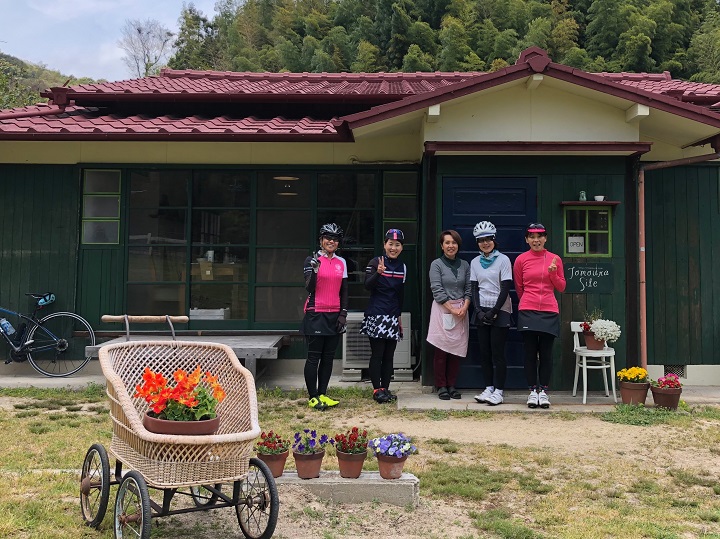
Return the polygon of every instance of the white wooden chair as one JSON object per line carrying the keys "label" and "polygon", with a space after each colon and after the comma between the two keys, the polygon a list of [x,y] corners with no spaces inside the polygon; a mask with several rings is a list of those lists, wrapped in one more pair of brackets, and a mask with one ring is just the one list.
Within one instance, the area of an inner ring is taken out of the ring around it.
{"label": "white wooden chair", "polygon": [[590,350],[585,346],[580,346],[579,334],[583,331],[581,324],[583,322],[571,322],[571,330],[573,333],[573,350],[576,360],[573,393],[575,397],[577,393],[578,378],[580,369],[582,369],[583,377],[583,404],[586,404],[587,398],[587,371],[590,369],[595,370],[599,369],[602,370],[605,391],[605,395],[609,397],[607,374],[608,369],[610,375],[613,398],[617,403],[617,397],[615,387],[615,365],[614,361],[615,353],[614,349],[605,345],[602,350]]}

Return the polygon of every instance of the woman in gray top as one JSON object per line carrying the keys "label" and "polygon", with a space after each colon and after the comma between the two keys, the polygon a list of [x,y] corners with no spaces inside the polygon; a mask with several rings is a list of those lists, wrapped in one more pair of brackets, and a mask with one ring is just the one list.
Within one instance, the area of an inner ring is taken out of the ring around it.
{"label": "woman in gray top", "polygon": [[434,299],[431,310],[427,341],[435,347],[434,360],[434,374],[438,395],[441,400],[460,399],[461,395],[455,387],[461,358],[467,355],[469,329],[469,320],[467,314],[471,300],[470,268],[468,262],[459,258],[458,254],[462,243],[460,235],[454,230],[445,230],[440,235],[440,244],[443,255],[431,263],[429,274],[430,284]]}

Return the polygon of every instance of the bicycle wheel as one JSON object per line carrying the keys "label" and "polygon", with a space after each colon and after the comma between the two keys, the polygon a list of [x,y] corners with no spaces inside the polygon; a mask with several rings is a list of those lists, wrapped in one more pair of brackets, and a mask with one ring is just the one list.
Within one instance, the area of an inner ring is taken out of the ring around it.
{"label": "bicycle wheel", "polygon": [[269,539],[273,535],[277,522],[279,510],[279,498],[276,484],[271,472],[265,463],[256,458],[250,458],[249,469],[246,478],[240,481],[241,485],[241,496],[240,503],[235,506],[236,514],[241,530],[247,539]]}
{"label": "bicycle wheel", "polygon": [[108,455],[104,447],[100,444],[93,444],[87,452],[82,466],[80,486],[80,496],[82,515],[87,525],[97,529],[106,514],[109,498],[110,486],[110,472]]}
{"label": "bicycle wheel", "polygon": [[30,330],[26,339],[35,341],[26,350],[28,360],[35,369],[42,374],[52,377],[62,377],[71,375],[79,371],[89,362],[90,358],[85,351],[86,347],[95,345],[95,334],[89,323],[77,314],[66,312],[51,313],[39,321],[39,325],[33,326]]}

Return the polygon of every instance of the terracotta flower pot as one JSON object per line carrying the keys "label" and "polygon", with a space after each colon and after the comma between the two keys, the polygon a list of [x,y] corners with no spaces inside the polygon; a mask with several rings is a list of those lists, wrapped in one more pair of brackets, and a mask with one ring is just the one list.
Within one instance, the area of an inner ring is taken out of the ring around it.
{"label": "terracotta flower pot", "polygon": [[143,425],[145,429],[153,433],[173,435],[208,435],[213,434],[218,430],[220,422],[219,417],[211,419],[195,421],[175,421],[156,418],[151,416],[146,413],[143,417]]}
{"label": "terracotta flower pot", "polygon": [[677,409],[682,391],[682,388],[668,388],[652,387],[651,385],[651,390],[655,406],[665,408],[672,410],[676,410]]}
{"label": "terracotta flower pot", "polygon": [[267,464],[274,478],[280,477],[283,473],[285,464],[289,454],[289,449],[284,452],[277,454],[267,454],[257,453],[257,458]]}
{"label": "terracotta flower pot", "polygon": [[323,459],[325,454],[324,449],[323,451],[308,454],[293,452],[298,477],[302,479],[310,479],[319,477]]}
{"label": "terracotta flower pot", "polygon": [[377,455],[379,471],[382,478],[387,479],[396,479],[401,477],[403,469],[407,456],[399,458],[393,456]]}
{"label": "terracotta flower pot", "polygon": [[586,346],[589,350],[600,350],[604,349],[605,345],[605,341],[603,340],[596,339],[593,332],[583,332],[584,337]]}
{"label": "terracotta flower pot", "polygon": [[346,478],[358,478],[361,474],[364,462],[367,456],[367,452],[361,453],[347,453],[338,450],[337,453],[338,462],[339,466],[340,476]]}
{"label": "terracotta flower pot", "polygon": [[619,387],[622,401],[623,404],[645,404],[650,383],[649,382],[639,383],[620,381]]}

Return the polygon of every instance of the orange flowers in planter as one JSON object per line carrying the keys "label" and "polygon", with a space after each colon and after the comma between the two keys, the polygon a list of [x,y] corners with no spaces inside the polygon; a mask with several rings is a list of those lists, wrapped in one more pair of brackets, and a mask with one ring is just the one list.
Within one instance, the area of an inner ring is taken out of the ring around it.
{"label": "orange flowers in planter", "polygon": [[[208,371],[203,374],[199,366],[190,375],[183,369],[177,369],[173,375],[176,384],[173,388],[168,386],[168,381],[162,373],[157,373],[146,367],[142,377],[144,383],[136,385],[136,392],[134,396],[143,398],[150,406],[149,415],[156,418],[174,421],[196,421],[215,418],[217,405],[226,397],[225,392],[214,375]],[[204,381],[205,385],[200,385]]]}

